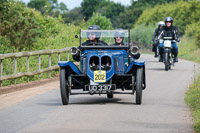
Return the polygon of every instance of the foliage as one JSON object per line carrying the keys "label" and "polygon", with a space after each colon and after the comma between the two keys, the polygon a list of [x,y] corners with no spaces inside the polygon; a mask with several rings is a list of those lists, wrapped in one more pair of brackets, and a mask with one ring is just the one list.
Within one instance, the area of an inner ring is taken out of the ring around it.
{"label": "foliage", "polygon": [[[46,15],[43,15],[39,12],[27,7],[23,3],[19,2],[11,1],[5,2],[0,5],[0,45],[1,46],[0,50],[0,54],[25,51],[32,51],[46,49],[59,49],[67,47],[75,46],[79,46],[79,40],[75,39],[75,35],[80,33],[80,29],[85,29],[85,21],[81,22],[77,27],[73,24],[65,24],[61,16],[58,16],[58,18],[54,18]],[[12,84],[26,82],[34,80],[38,80],[38,75],[34,76],[26,77],[19,78],[15,80],[11,80],[3,81],[3,85],[10,85]],[[3,75],[13,74],[13,59],[4,59],[3,62]],[[26,58],[24,57],[22,58],[17,58],[17,72],[26,72]],[[30,71],[34,71],[37,70],[37,56],[30,57]],[[47,67],[48,67],[48,55],[41,55],[41,69]],[[56,55],[52,55],[52,65],[56,65],[58,61],[58,57]],[[40,74],[40,79],[49,77],[48,73]],[[66,55],[61,53],[61,60],[66,60]],[[56,71],[52,71],[52,77],[58,72]]]}
{"label": "foliage", "polygon": [[147,0],[132,0],[131,3],[132,3],[131,6],[134,7],[138,8],[139,7],[143,9],[147,7],[152,7],[159,4],[159,5],[165,3],[175,2],[179,0],[152,0],[154,1]]}
{"label": "foliage", "polygon": [[155,29],[157,26],[152,24],[148,26],[146,26],[143,24],[141,25],[140,25],[135,28],[131,30],[131,40],[132,40],[145,43],[146,44],[150,44],[147,46],[142,46],[148,49],[149,49],[153,46],[151,46],[152,42],[152,36],[155,30]]}
{"label": "foliage", "polygon": [[78,25],[84,20],[84,16],[82,12],[83,12],[82,9],[82,7],[77,7],[73,9],[68,12],[63,14],[62,16],[64,20],[65,23],[75,23],[73,24]]}
{"label": "foliage", "polygon": [[81,7],[84,9],[82,10],[86,20],[87,20],[92,16],[93,12],[95,12],[99,7],[101,2],[105,1],[103,0],[83,0],[82,4],[81,2]]}
{"label": "foliage", "polygon": [[28,3],[28,7],[34,8],[41,12],[43,15],[46,11],[47,12],[51,10],[50,3],[49,4],[48,0],[32,0]]}
{"label": "foliage", "polygon": [[[33,47],[38,47],[38,45],[33,45],[33,43],[37,41],[37,39],[41,36],[42,30],[38,27],[40,26],[37,20],[37,17],[35,16],[39,16],[38,12],[35,12],[31,9],[25,8],[25,6],[24,4],[20,2],[11,1],[9,2],[5,2],[0,5],[1,10],[0,15],[0,36],[3,36],[0,38],[5,38],[1,40],[2,45],[6,43],[4,41],[6,40],[7,45],[9,48],[13,48],[14,45],[15,49],[15,50],[20,51],[24,49],[29,50]],[[14,49],[12,49],[13,51],[11,52],[14,52]]]}
{"label": "foliage", "polygon": [[165,19],[165,17],[170,16],[174,18],[174,25],[178,27],[179,29],[180,34],[183,34],[186,28],[186,26],[200,20],[199,16],[200,14],[200,2],[199,2],[196,0],[192,0],[188,2],[183,1],[179,1],[175,3],[171,3],[159,5],[155,6],[154,8],[145,10],[139,18],[135,25],[136,26],[143,24],[147,25],[156,23],[160,21]]}
{"label": "foliage", "polygon": [[82,11],[86,21],[90,19],[91,16],[92,18],[93,13],[99,13],[103,15],[101,16],[107,16],[105,17],[109,18],[112,23],[112,27],[118,28],[119,26],[118,22],[117,21],[118,18],[121,12],[122,14],[125,10],[125,8],[122,4],[113,2],[114,1],[106,0],[92,0],[94,1],[88,0],[83,0],[83,2],[81,4]]}
{"label": "foliage", "polygon": [[192,114],[194,121],[194,127],[197,132],[200,133],[200,74],[198,78],[198,79],[194,81],[194,84],[190,86],[188,92],[186,94],[185,100],[188,105],[189,105],[192,110]]}
{"label": "foliage", "polygon": [[39,11],[43,14],[45,13],[50,15],[53,16],[56,14],[60,13],[62,14],[66,12],[67,11],[68,11],[67,7],[62,1],[59,5],[57,1],[58,0],[32,0],[28,3],[28,7],[34,8]]}
{"label": "foliage", "polygon": [[181,38],[181,44],[178,44],[179,50],[179,57],[189,60],[195,61],[196,62],[200,62],[200,48],[199,50],[196,44],[196,42],[194,38],[195,37],[189,37],[185,35]]}
{"label": "foliage", "polygon": [[130,29],[132,28],[134,23],[136,22],[137,18],[141,15],[142,11],[136,8],[129,8],[131,9],[126,9],[125,12],[119,14],[119,15],[116,20],[116,27],[119,27],[125,29]]}
{"label": "foliage", "polygon": [[100,5],[101,9],[100,7],[96,12],[100,13],[104,16],[105,16],[111,20],[113,27],[119,27],[119,25],[117,21],[118,18],[121,12],[122,14],[125,10],[125,8],[122,4],[113,2],[114,1],[106,1],[104,2]]}
{"label": "foliage", "polygon": [[87,26],[89,27],[91,25],[97,25],[102,29],[106,30],[110,29],[114,29],[112,28],[112,24],[110,20],[111,19],[109,19],[104,16],[103,16],[99,13],[93,13],[93,15],[90,19],[90,20],[87,21]]}
{"label": "foliage", "polygon": [[198,47],[200,47],[200,21],[198,21],[198,22],[190,24],[191,25],[187,25],[186,30],[185,32],[188,37],[194,37],[195,39],[195,41]]}

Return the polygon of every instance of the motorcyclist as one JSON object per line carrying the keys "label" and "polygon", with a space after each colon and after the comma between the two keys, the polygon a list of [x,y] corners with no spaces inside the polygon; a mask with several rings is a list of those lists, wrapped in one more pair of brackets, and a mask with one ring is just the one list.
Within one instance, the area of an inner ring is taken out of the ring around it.
{"label": "motorcyclist", "polygon": [[[162,30],[159,36],[158,35],[158,40],[161,39],[163,39],[163,37],[172,37],[172,39],[176,41],[176,42],[172,42],[172,52],[174,55],[174,62],[178,62],[178,47],[176,43],[177,42],[180,42],[178,31],[178,28],[174,26],[173,25],[173,18],[171,17],[166,17],[165,20],[165,25]],[[162,44],[161,42],[158,46],[160,55],[159,61],[162,62],[163,60],[163,53],[164,49],[163,47],[164,45],[164,41]]]}
{"label": "motorcyclist", "polygon": [[154,57],[158,57],[157,48],[159,43],[158,40],[154,40],[157,39],[157,38],[160,34],[162,30],[162,29],[165,25],[164,21],[160,21],[158,24],[158,28],[156,28],[154,34],[152,36],[152,43],[153,41],[152,52],[156,53],[155,54]]}
{"label": "motorcyclist", "polygon": [[[93,31],[87,33],[88,40],[86,42],[82,43],[82,46],[97,46],[95,45],[103,46],[108,44],[103,41],[99,40],[101,35],[101,33],[99,32],[91,32]],[[101,28],[97,25],[93,25],[89,26],[87,30],[101,30]],[[72,55],[72,56],[75,61],[80,61],[80,52],[76,53],[75,55]],[[80,51],[80,45],[78,48],[79,52]]]}

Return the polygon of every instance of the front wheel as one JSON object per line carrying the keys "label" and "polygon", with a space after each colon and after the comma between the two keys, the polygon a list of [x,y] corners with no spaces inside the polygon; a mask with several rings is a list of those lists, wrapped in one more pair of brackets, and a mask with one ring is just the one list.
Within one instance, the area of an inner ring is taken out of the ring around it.
{"label": "front wheel", "polygon": [[60,88],[62,103],[64,105],[68,105],[69,103],[69,92],[67,84],[66,69],[61,67],[60,72]]}
{"label": "front wheel", "polygon": [[140,68],[137,68],[136,81],[136,104],[139,105],[142,103],[142,92],[143,78],[143,71],[142,67],[138,67]]}
{"label": "front wheel", "polygon": [[169,69],[169,57],[167,51],[164,55],[164,59],[165,67],[165,71],[168,71]]}

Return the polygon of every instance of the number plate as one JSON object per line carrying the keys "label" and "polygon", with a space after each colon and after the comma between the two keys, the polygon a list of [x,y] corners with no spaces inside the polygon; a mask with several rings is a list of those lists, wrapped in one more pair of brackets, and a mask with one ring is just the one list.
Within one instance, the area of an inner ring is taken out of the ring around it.
{"label": "number plate", "polygon": [[94,82],[106,82],[106,71],[94,71]]}
{"label": "number plate", "polygon": [[107,91],[116,90],[116,85],[114,84],[103,84],[101,85],[86,85],[84,91],[97,92],[102,92],[105,91],[103,92]]}

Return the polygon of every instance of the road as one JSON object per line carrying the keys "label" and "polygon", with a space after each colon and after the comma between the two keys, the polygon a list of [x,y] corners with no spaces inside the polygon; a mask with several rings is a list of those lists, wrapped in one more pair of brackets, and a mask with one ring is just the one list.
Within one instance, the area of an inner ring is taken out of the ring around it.
{"label": "road", "polygon": [[38,132],[45,133],[65,132],[70,133],[143,133],[194,133],[192,125],[193,121],[191,115],[190,110],[184,102],[185,93],[188,85],[192,83],[192,78],[194,74],[194,63],[186,60],[181,60],[169,71],[164,71],[164,64],[157,61],[158,59],[153,57],[152,55],[142,55],[141,59],[146,60],[146,71],[147,87],[143,92],[143,101],[142,105],[135,105],[135,96],[131,95],[114,95],[114,99],[107,99],[106,95],[74,95],[70,97],[70,104],[64,107],[61,103],[59,87],[59,82],[57,81],[35,88],[32,88],[9,94],[0,95],[0,133],[34,133]]}

